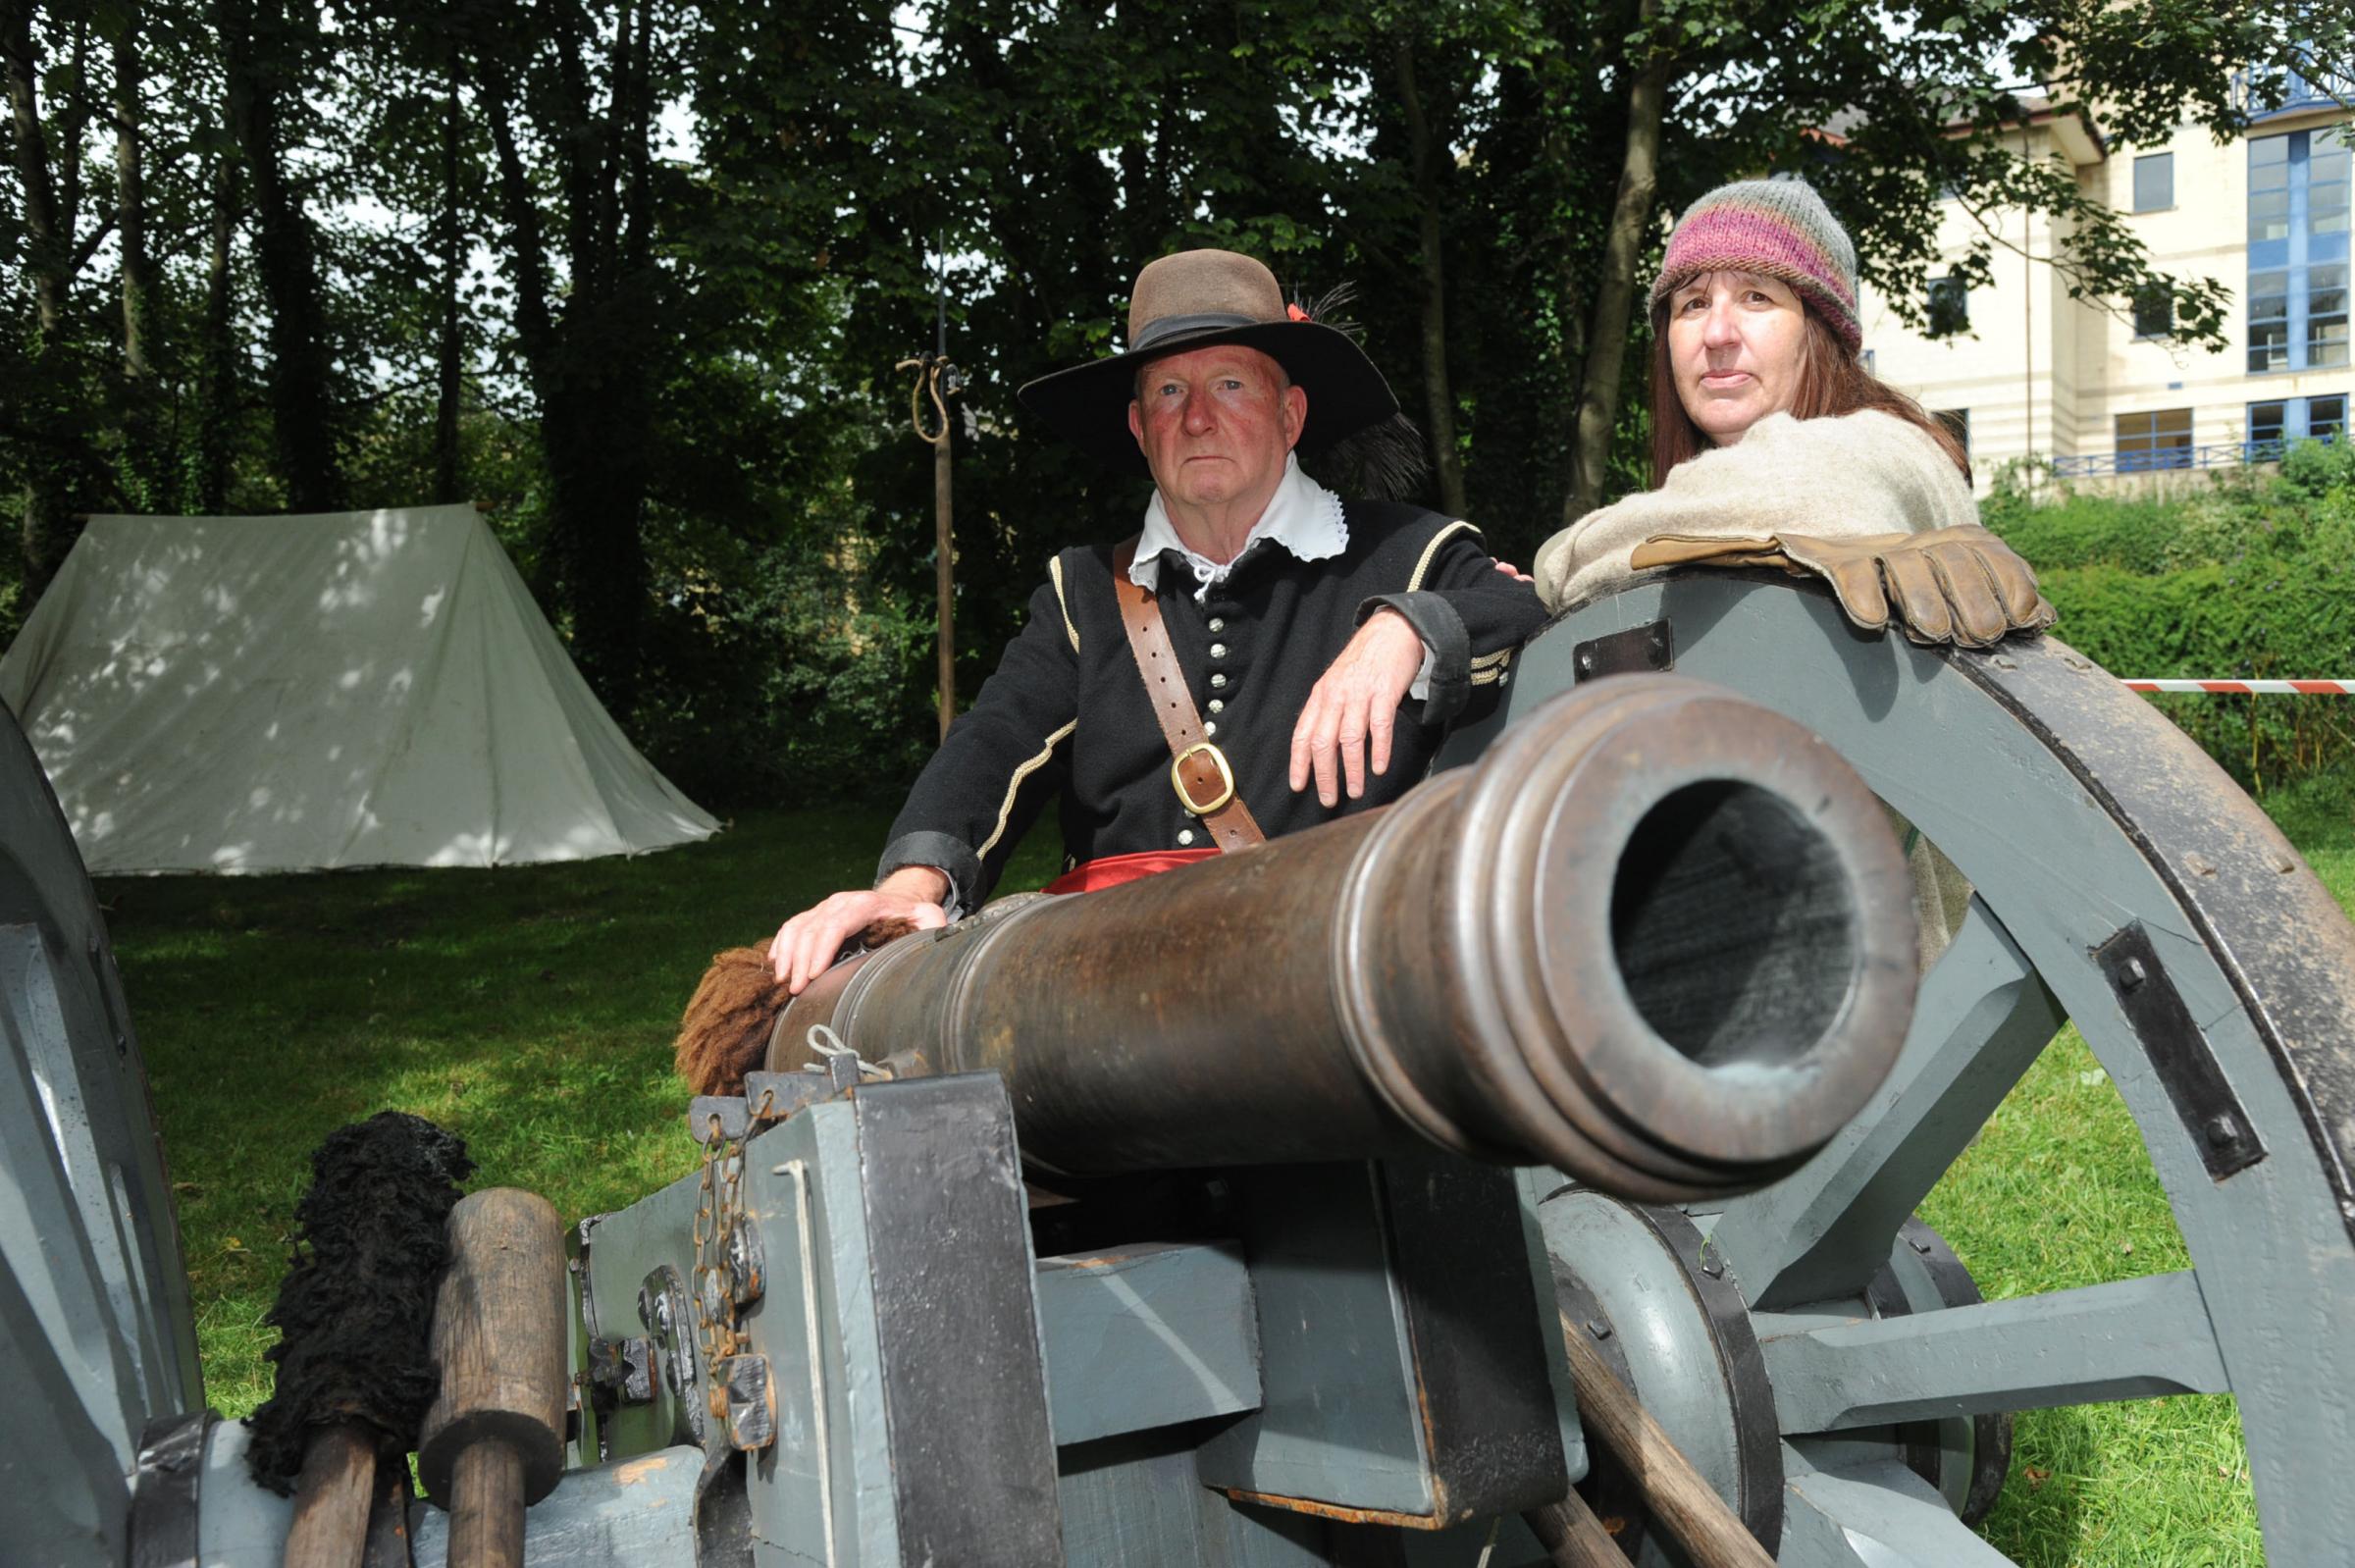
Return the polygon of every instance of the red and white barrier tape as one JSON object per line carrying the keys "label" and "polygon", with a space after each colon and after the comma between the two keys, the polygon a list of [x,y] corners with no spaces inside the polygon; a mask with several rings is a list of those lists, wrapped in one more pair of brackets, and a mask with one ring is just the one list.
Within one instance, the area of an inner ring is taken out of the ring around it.
{"label": "red and white barrier tape", "polygon": [[2123,682],[2129,689],[2140,692],[2174,693],[2355,695],[2355,680],[2329,679],[2236,680],[2176,679],[2130,679]]}

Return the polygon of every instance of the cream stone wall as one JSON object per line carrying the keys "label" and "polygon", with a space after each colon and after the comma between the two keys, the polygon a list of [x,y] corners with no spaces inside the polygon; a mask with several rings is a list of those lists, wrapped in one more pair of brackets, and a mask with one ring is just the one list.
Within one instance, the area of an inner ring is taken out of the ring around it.
{"label": "cream stone wall", "polygon": [[[2067,278],[2049,263],[2061,235],[2041,217],[2025,223],[2017,211],[1988,215],[2000,245],[1993,258],[1994,286],[1969,292],[1970,336],[1933,343],[1901,322],[1887,300],[1867,287],[1860,301],[1865,342],[1878,374],[1935,410],[1968,410],[1974,475],[1983,494],[1996,467],[2026,452],[2066,456],[2112,453],[2118,413],[2189,408],[2195,446],[2245,441],[2246,409],[2253,400],[2355,392],[2355,367],[2249,375],[2245,314],[2248,149],[2241,138],[2219,144],[2204,128],[2183,126],[2165,146],[2095,148],[2073,124],[2057,136],[2048,123],[2029,129],[2028,152],[2074,164],[2081,188],[2120,210],[2131,209],[2135,156],[2161,151],[2173,153],[2174,206],[2127,218],[2162,269],[2218,280],[2231,290],[2227,347],[2218,353],[2135,339],[2131,319],[2068,298]],[[1944,261],[1962,255],[1977,226],[1957,201],[1944,203],[1936,245]],[[2344,122],[2349,116],[2333,109],[2265,121],[2254,133],[2270,135]]]}

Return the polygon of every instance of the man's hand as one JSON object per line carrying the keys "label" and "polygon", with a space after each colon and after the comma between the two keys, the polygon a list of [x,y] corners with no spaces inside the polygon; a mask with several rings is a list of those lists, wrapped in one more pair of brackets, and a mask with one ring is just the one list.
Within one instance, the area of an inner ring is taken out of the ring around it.
{"label": "man's hand", "polygon": [[798,995],[832,964],[842,945],[880,919],[910,920],[916,930],[937,928],[947,923],[944,903],[952,887],[947,875],[934,867],[912,865],[894,869],[875,889],[839,892],[785,921],[769,946],[768,953],[776,978],[788,985],[790,994]]}
{"label": "man's hand", "polygon": [[1296,793],[1305,788],[1313,770],[1320,802],[1329,809],[1338,803],[1338,781],[1344,779],[1349,798],[1363,797],[1369,749],[1372,774],[1387,773],[1398,707],[1420,669],[1426,650],[1420,638],[1406,618],[1387,608],[1377,611],[1354,635],[1312,691],[1295,727],[1290,748],[1289,787]]}

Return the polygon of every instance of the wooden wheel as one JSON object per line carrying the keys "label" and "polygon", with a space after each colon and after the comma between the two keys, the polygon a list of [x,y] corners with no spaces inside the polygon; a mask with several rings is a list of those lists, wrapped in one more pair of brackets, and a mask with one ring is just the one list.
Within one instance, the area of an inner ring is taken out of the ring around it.
{"label": "wooden wheel", "polygon": [[[2049,637],[1980,653],[1931,652],[1850,628],[1826,595],[1764,576],[1698,574],[1637,587],[1563,616],[1524,652],[1497,723],[1579,681],[1651,667],[1717,683],[1804,722],[1837,747],[1881,796],[1951,859],[1976,889],[1952,943],[1923,978],[1914,1022],[1894,1074],[1859,1120],[1794,1176],[1713,1213],[1646,1215],[1587,1192],[1548,1197],[1539,1211],[1566,1283],[1590,1292],[1635,1388],[1786,1564],[2005,1562],[1958,1517],[1992,1502],[2005,1411],[2186,1392],[2232,1392],[2239,1406],[2269,1559],[2288,1565],[2342,1560],[2355,1532],[2355,928],[2264,813],[2174,727],[2090,661]],[[2132,1114],[2194,1264],[2189,1270],[1984,1304],[1912,1212],[2067,1019],[2074,1021]],[[1486,725],[1450,754],[1467,756],[1494,732]]]}

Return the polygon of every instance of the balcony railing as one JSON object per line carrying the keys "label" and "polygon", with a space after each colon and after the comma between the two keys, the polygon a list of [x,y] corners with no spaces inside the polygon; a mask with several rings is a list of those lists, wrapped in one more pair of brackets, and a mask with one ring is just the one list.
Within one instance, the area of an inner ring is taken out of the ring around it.
{"label": "balcony railing", "polygon": [[2234,73],[2235,95],[2240,105],[2256,122],[2331,105],[2343,105],[2355,99],[2355,80],[2341,80],[2331,77],[2317,81],[2295,72],[2286,72],[2282,82],[2283,100],[2277,107],[2269,108],[2257,102],[2250,85],[2250,74],[2245,70]]}
{"label": "balcony railing", "polygon": [[[2187,445],[2052,457],[2052,472],[2056,479],[2229,467],[2280,460],[2292,440],[2275,439],[2197,445]],[[2332,434],[2315,438],[2327,444],[2343,438]]]}

